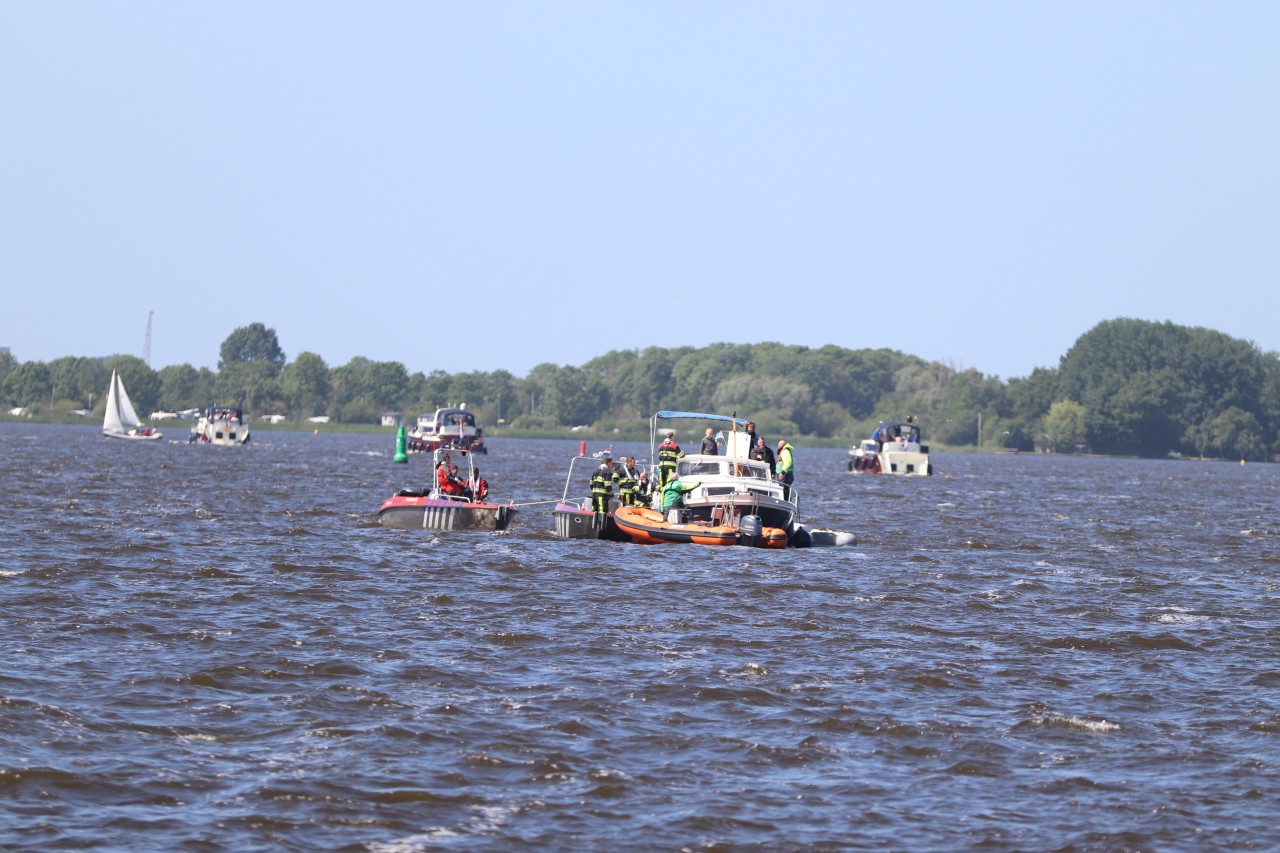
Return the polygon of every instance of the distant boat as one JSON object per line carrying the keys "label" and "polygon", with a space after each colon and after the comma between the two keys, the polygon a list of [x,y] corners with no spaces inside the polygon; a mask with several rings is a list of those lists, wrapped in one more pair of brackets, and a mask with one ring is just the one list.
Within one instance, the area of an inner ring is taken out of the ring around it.
{"label": "distant boat", "polygon": [[248,445],[250,438],[250,432],[240,408],[229,406],[210,406],[192,429],[188,439],[189,443],[200,443],[224,446]]}
{"label": "distant boat", "polygon": [[133,440],[157,440],[162,438],[162,433],[154,428],[143,426],[129,398],[122,380],[116,371],[113,372],[107,398],[103,427],[103,433],[105,437]]}
{"label": "distant boat", "polygon": [[933,474],[933,468],[929,460],[929,448],[923,442],[920,428],[913,417],[909,417],[905,422],[881,422],[874,432],[871,438],[863,440],[849,451],[848,471],[855,473],[887,474],[909,476],[927,476]]}
{"label": "distant boat", "polygon": [[483,428],[477,425],[474,413],[464,408],[443,407],[437,409],[433,415],[419,415],[415,426],[407,432],[407,452],[412,453],[432,452],[442,447],[467,449],[471,454],[488,454],[484,443]]}

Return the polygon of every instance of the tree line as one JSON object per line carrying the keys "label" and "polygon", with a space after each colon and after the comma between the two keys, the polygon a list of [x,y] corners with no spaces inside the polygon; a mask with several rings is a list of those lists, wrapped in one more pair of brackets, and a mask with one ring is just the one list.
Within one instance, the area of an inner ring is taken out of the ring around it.
{"label": "tree line", "polygon": [[305,352],[288,361],[274,331],[257,322],[234,330],[222,344],[217,371],[183,364],[154,369],[128,354],[104,358],[68,356],[49,362],[18,362],[12,354],[0,353],[0,395],[8,406],[58,415],[89,407],[100,415],[110,372],[118,369],[139,412],[177,411],[216,404],[239,406],[251,415],[282,414],[296,420],[322,414],[344,423],[374,423],[387,410],[412,416],[445,405],[467,405],[483,425],[542,431],[589,425],[598,432],[636,434],[660,408],[751,416],[766,435],[858,441],[881,421],[917,416],[934,445],[1156,456],[1170,453],[1262,459],[1280,451],[1280,357],[1211,329],[1123,318],[1102,322],[1080,337],[1054,368],[1038,368],[1029,376],[1008,381],[887,349],[812,348],[769,343],[611,351],[577,367],[540,363],[523,378],[504,371],[410,373],[402,362],[378,362],[360,357],[331,368],[318,353]]}

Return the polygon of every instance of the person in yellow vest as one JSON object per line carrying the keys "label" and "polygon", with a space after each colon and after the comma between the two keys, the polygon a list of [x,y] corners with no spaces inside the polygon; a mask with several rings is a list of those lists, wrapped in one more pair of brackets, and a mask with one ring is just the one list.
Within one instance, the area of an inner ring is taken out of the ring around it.
{"label": "person in yellow vest", "polygon": [[618,479],[618,474],[614,469],[610,455],[606,454],[601,458],[601,464],[595,471],[590,480],[593,511],[599,513],[608,513],[613,495],[613,485]]}
{"label": "person in yellow vest", "polygon": [[633,506],[640,505],[641,501],[637,496],[637,491],[640,481],[642,472],[638,469],[634,456],[624,456],[621,468],[617,470],[615,475],[619,488],[619,497],[623,506]]}
{"label": "person in yellow vest", "polygon": [[675,441],[673,430],[667,430],[663,442],[659,445],[657,454],[658,458],[659,479],[657,484],[658,488],[665,487],[666,483],[675,475],[678,460],[686,455]]}
{"label": "person in yellow vest", "polygon": [[778,451],[776,455],[776,471],[778,480],[783,486],[785,499],[790,500],[791,487],[794,480],[794,460],[793,455],[794,447],[784,440],[778,440]]}

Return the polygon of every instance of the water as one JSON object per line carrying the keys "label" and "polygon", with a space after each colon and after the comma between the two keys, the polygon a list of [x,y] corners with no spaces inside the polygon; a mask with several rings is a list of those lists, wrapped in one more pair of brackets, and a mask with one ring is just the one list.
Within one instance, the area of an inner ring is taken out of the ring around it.
{"label": "water", "polygon": [[259,432],[245,449],[104,441],[93,428],[0,425],[4,531],[0,541],[0,844],[4,849],[433,850],[1238,850],[1279,848],[1280,756],[1280,465],[934,454],[934,478],[851,477],[842,450],[796,451],[804,519],[860,535],[857,547],[785,551],[557,541],[550,510],[578,441],[496,440],[480,463],[497,496],[526,504],[507,534],[396,532],[376,524],[376,507],[398,487],[426,482],[426,458],[392,464],[392,437]]}

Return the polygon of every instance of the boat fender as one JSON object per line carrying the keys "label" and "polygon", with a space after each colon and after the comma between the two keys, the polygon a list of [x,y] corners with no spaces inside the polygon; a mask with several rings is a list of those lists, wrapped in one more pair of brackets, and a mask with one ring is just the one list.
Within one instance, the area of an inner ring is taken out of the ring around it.
{"label": "boat fender", "polygon": [[757,515],[752,514],[750,515],[745,515],[741,518],[739,528],[739,539],[741,544],[748,546],[753,546],[757,543],[763,527],[761,517]]}

